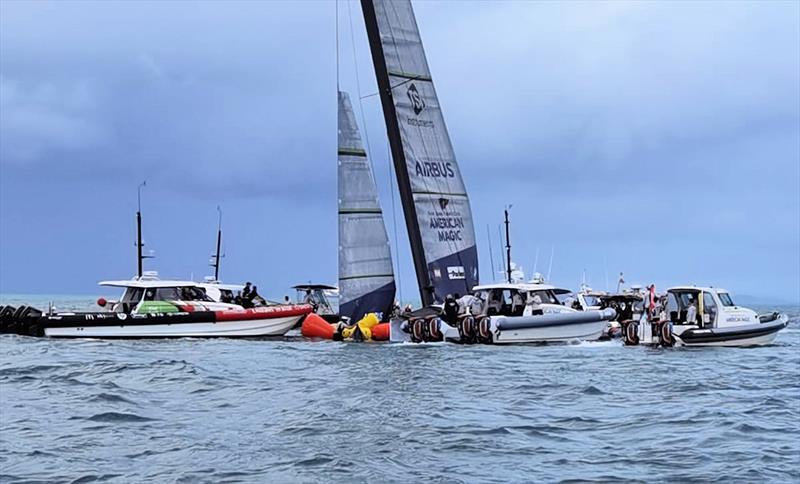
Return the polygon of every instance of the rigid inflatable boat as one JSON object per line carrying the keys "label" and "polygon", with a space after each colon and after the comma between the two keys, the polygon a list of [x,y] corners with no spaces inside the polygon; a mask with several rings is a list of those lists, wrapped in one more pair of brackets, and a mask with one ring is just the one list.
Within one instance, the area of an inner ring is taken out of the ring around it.
{"label": "rigid inflatable boat", "polygon": [[649,322],[644,316],[641,321],[630,321],[623,326],[623,340],[626,345],[646,344],[660,346],[726,346],[730,347],[767,345],[773,343],[779,332],[788,325],[788,316],[775,312],[759,315],[753,310],[736,305],[728,292],[723,289],[708,287],[682,286],[668,289],[661,317]]}
{"label": "rigid inflatable boat", "polygon": [[392,321],[390,339],[395,342],[427,342],[446,341],[465,344],[561,343],[581,340],[586,341],[599,340],[609,321],[615,319],[616,313],[613,309],[578,311],[562,305],[556,295],[567,291],[549,285],[537,283],[504,283],[476,287],[470,307],[455,318],[450,318],[436,305],[406,314]]}

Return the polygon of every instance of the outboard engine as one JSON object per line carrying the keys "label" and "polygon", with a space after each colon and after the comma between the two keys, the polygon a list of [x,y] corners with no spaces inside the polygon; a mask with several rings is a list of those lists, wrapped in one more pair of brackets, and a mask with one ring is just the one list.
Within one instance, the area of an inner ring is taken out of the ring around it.
{"label": "outboard engine", "polygon": [[427,341],[434,342],[443,341],[443,335],[440,329],[440,322],[438,318],[430,318],[427,323]]}
{"label": "outboard engine", "polygon": [[413,319],[408,322],[408,327],[410,331],[411,337],[412,342],[419,343],[425,341],[425,329],[424,320],[420,319]]}
{"label": "outboard engine", "polygon": [[671,323],[668,321],[663,321],[661,322],[656,322],[652,323],[653,335],[658,337],[659,343],[662,346],[666,347],[670,347],[674,346],[676,342],[675,338],[672,333]]}
{"label": "outboard engine", "polygon": [[0,333],[11,333],[10,329],[10,325],[12,321],[12,317],[16,309],[15,307],[8,305],[10,306],[4,306],[0,311]]}
{"label": "outboard engine", "polygon": [[639,335],[639,327],[638,323],[634,320],[621,321],[623,344],[629,346],[638,345],[640,340]]}
{"label": "outboard engine", "polygon": [[461,343],[470,344],[475,343],[477,334],[477,330],[475,320],[471,315],[467,315],[459,321],[458,326],[459,335]]}
{"label": "outboard engine", "polygon": [[479,342],[486,344],[492,343],[493,339],[491,329],[491,321],[489,316],[484,316],[478,320],[477,327],[477,338]]}

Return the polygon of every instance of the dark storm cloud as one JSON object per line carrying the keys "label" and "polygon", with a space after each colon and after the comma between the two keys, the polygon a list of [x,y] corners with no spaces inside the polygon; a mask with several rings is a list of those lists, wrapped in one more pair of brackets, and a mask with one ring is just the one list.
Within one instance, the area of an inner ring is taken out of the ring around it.
{"label": "dark storm cloud", "polygon": [[[800,293],[800,201],[798,195],[800,172],[800,5],[786,2],[414,2],[415,9],[442,106],[475,212],[484,278],[491,277],[484,231],[489,224],[493,234],[503,205],[513,203],[515,254],[529,270],[535,251],[558,247],[554,274],[572,285],[585,267],[595,274],[624,268],[640,273],[641,282],[718,282],[746,292],[775,290],[788,299]],[[151,221],[151,235],[165,255],[158,263],[178,271],[193,260],[205,258],[202,243],[186,239],[173,221],[214,211],[216,203],[226,204],[232,239],[240,242],[228,261],[231,278],[249,278],[253,267],[265,274],[285,274],[264,284],[275,292],[302,278],[335,280],[335,4],[331,2],[0,2],[0,204],[3,257],[2,290],[23,290],[35,280],[28,273],[85,271],[89,280],[105,277],[129,241],[68,239],[66,253],[90,249],[105,256],[86,267],[66,266],[62,258],[43,258],[35,268],[10,261],[7,253],[38,245],[31,235],[8,227],[26,220],[70,230],[63,218],[88,213],[107,221],[130,211],[130,195],[139,179],[148,179],[150,196],[165,220]],[[349,22],[352,13],[362,97],[376,91],[358,3],[339,2],[341,87],[357,95]],[[377,96],[364,98],[366,125],[384,208],[392,211],[385,133]],[[416,292],[403,233],[396,248],[407,296]],[[186,233],[202,233],[204,221],[181,222]],[[52,290],[72,291],[65,275]],[[276,220],[293,228],[276,236]],[[93,232],[92,221],[81,221],[79,231]],[[37,194],[37,202],[25,202],[25,192]],[[93,200],[72,200],[76,191]]]}

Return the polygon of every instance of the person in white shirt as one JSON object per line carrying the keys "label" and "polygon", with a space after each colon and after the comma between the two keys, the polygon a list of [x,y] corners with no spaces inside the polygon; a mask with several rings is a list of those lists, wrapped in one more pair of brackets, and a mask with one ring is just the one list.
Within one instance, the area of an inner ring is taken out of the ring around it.
{"label": "person in white shirt", "polygon": [[697,324],[697,309],[695,305],[694,299],[690,299],[688,309],[687,307],[686,322],[688,324]]}

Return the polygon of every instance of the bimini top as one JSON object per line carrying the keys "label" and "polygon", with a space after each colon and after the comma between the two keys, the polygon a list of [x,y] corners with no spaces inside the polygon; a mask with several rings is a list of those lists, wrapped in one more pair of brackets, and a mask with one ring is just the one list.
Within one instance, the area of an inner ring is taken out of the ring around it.
{"label": "bimini top", "polygon": [[725,289],[721,288],[717,288],[709,286],[690,286],[679,286],[671,287],[667,290],[668,292],[675,291],[702,291],[716,293],[730,293]]}
{"label": "bimini top", "polygon": [[472,291],[493,290],[493,289],[506,290],[528,291],[547,290],[551,290],[557,295],[573,293],[570,289],[560,288],[547,284],[531,283],[497,283],[493,284],[480,285],[473,287]]}
{"label": "bimini top", "polygon": [[117,287],[122,287],[126,288],[130,287],[137,288],[152,288],[175,287],[201,287],[199,283],[192,281],[168,280],[158,280],[146,279],[142,280],[132,279],[130,280],[116,280],[102,281],[98,283],[100,286]]}
{"label": "bimini top", "polygon": [[336,290],[339,289],[335,286],[324,284],[301,284],[293,286],[293,289],[300,290]]}

